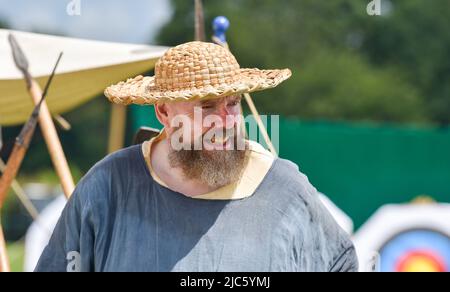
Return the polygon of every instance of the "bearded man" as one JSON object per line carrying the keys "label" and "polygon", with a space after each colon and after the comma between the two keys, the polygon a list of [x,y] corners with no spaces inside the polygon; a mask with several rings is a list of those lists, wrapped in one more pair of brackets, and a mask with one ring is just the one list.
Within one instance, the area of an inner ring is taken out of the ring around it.
{"label": "bearded man", "polygon": [[241,69],[233,55],[218,45],[201,42],[191,42],[169,49],[156,65],[154,77],[137,77],[107,88],[105,94],[113,103],[124,104],[154,105],[157,117],[164,127],[159,136],[142,144],[122,150],[107,157],[95,165],[80,182],[63,213],[51,239],[38,264],[36,271],[233,271],[357,271],[357,260],[352,243],[320,203],[316,190],[293,162],[277,158],[257,143],[246,139],[243,133],[240,102],[242,94],[273,88],[291,76],[291,70],[273,70]]}

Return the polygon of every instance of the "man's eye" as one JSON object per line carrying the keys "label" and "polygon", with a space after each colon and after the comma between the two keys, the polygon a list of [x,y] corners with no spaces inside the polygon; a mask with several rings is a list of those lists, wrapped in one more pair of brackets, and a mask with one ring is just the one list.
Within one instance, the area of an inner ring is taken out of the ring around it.
{"label": "man's eye", "polygon": [[201,109],[211,109],[214,107],[210,105],[205,105],[201,107],[203,108]]}
{"label": "man's eye", "polygon": [[230,102],[229,106],[236,106],[241,102],[239,101],[235,101],[231,103]]}

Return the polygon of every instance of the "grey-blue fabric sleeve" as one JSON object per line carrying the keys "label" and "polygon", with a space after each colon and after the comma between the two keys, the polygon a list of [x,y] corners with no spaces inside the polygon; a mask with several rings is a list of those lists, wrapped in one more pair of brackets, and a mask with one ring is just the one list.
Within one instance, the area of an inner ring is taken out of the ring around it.
{"label": "grey-blue fabric sleeve", "polygon": [[38,272],[61,272],[70,271],[81,272],[94,271],[94,258],[93,254],[94,248],[94,236],[95,232],[94,227],[98,219],[92,209],[92,199],[101,195],[103,191],[100,186],[101,180],[98,173],[94,174],[92,172],[80,181],[62,213],[51,238],[40,259],[35,270]]}

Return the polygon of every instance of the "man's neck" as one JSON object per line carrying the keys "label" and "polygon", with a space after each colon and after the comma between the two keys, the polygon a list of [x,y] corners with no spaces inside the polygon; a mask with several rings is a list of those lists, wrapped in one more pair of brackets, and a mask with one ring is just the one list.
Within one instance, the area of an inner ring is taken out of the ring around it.
{"label": "man's neck", "polygon": [[186,178],[181,168],[175,168],[171,166],[169,160],[170,146],[167,138],[159,141],[155,141],[151,148],[150,159],[153,170],[158,177],[172,190],[183,194],[189,197],[193,197],[203,195],[216,190],[205,184],[196,180],[191,180]]}

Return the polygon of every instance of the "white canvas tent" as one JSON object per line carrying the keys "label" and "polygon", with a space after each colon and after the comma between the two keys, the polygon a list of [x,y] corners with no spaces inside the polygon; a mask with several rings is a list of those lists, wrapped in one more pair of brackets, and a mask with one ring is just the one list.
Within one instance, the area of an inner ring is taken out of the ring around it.
{"label": "white canvas tent", "polygon": [[57,114],[67,112],[91,99],[100,93],[109,85],[145,72],[153,68],[158,58],[162,56],[167,49],[167,47],[113,43],[45,35],[0,29],[0,125],[4,126],[21,124],[25,122],[31,113],[33,106],[31,99],[27,93],[21,73],[16,67],[12,58],[8,37],[9,33],[13,33],[27,57],[30,64],[30,73],[43,87],[60,51],[64,51],[64,56],[57,71],[47,102],[52,113]]}

